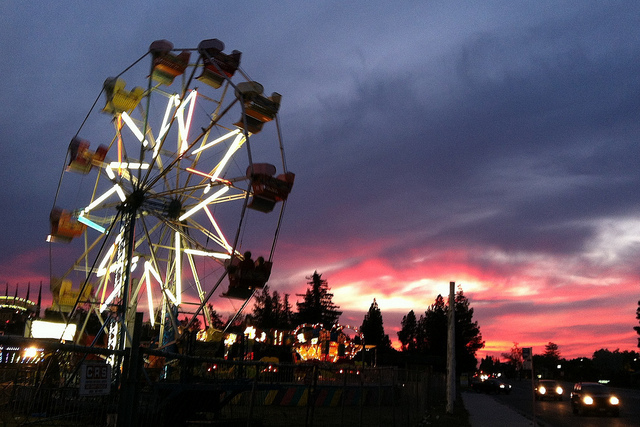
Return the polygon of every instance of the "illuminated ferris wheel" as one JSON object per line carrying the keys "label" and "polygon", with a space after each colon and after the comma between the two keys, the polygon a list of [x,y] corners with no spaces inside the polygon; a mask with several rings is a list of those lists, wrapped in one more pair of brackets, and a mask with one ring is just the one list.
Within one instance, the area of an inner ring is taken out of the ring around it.
{"label": "illuminated ferris wheel", "polygon": [[82,304],[98,316],[108,332],[110,349],[124,348],[136,312],[145,311],[152,325],[160,324],[160,346],[176,340],[180,314],[203,315],[205,322],[211,322],[204,307],[216,296],[248,301],[255,289],[263,288],[271,273],[272,259],[285,205],[295,175],[287,170],[277,115],[282,97],[276,91],[269,95],[240,68],[241,51],[226,52],[223,42],[213,39],[201,41],[196,49],[176,49],[168,40],[153,41],[147,53],[115,77],[107,78],[96,102],[105,101],[101,111],[92,108],[71,143],[51,214],[49,242],[67,242],[51,252],[53,304],[68,312]]}

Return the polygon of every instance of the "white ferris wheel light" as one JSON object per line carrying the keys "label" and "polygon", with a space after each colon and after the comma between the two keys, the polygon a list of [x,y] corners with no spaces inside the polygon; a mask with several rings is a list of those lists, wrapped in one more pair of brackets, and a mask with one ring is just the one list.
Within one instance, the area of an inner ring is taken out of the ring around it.
{"label": "white ferris wheel light", "polygon": [[123,190],[118,184],[114,184],[114,186],[98,198],[85,208],[82,211],[83,214],[86,214],[105,200],[115,192],[123,203],[126,199],[126,197]]}
{"label": "white ferris wheel light", "polygon": [[218,252],[207,251],[192,249],[184,249],[184,252],[188,254],[193,255],[211,257],[219,259],[226,260],[230,259],[232,257],[228,254],[226,254]]}
{"label": "white ferris wheel light", "polygon": [[148,141],[144,138],[144,136],[132,119],[126,111],[124,111],[121,115],[122,118],[125,123],[136,137],[145,147],[148,145]]}
{"label": "white ferris wheel light", "polygon": [[182,269],[181,266],[181,235],[177,230],[175,233],[175,290],[176,294],[177,304],[181,304],[182,285],[181,274]]}
{"label": "white ferris wheel light", "polygon": [[233,248],[231,246],[227,241],[222,231],[218,225],[208,206],[206,206],[203,208],[208,217],[210,221],[214,227],[223,245],[229,254],[231,254]]}
{"label": "white ferris wheel light", "polygon": [[183,221],[191,216],[196,212],[204,207],[228,191],[230,187],[224,186],[219,190],[215,193],[188,211],[180,217],[179,216],[179,221]]}
{"label": "white ferris wheel light", "polygon": [[241,132],[237,129],[232,131],[231,131],[212,141],[202,146],[197,149],[193,150],[192,154],[197,154],[197,153],[209,148]]}
{"label": "white ferris wheel light", "polygon": [[[176,111],[175,116],[178,122],[179,138],[179,145],[178,149],[180,156],[188,149],[188,134],[191,124],[195,102],[197,95],[197,90],[192,90],[191,92]],[[189,105],[186,121],[184,117],[184,110],[187,104]],[[181,114],[177,115],[179,111]]]}

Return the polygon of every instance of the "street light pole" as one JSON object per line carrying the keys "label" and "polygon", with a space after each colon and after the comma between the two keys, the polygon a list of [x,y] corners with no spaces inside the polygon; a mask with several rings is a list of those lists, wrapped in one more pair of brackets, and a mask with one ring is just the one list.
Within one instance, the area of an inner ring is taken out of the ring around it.
{"label": "street light pole", "polygon": [[456,391],[456,387],[455,346],[455,282],[450,282],[449,302],[448,323],[447,356],[447,405],[446,409],[447,413],[452,414],[455,400]]}

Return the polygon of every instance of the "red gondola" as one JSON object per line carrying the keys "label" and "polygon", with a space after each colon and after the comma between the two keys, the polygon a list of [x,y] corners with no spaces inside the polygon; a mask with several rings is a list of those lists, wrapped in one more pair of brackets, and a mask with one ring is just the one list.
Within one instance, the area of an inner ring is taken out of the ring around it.
{"label": "red gondola", "polygon": [[67,171],[72,171],[84,174],[88,174],[94,165],[99,166],[105,159],[108,149],[107,145],[100,145],[95,152],[89,150],[90,143],[87,141],[74,136],[69,146],[69,162],[67,166]]}
{"label": "red gondola", "polygon": [[276,170],[274,165],[263,163],[259,163],[247,168],[246,174],[251,180],[253,195],[252,199],[247,206],[252,209],[267,213],[272,211],[276,203],[287,199],[293,185],[295,178],[295,174],[291,172],[287,172],[274,177]]}
{"label": "red gondola", "polygon": [[198,50],[203,60],[204,69],[202,73],[197,79],[215,88],[219,88],[226,78],[232,77],[239,66],[242,53],[237,50],[233,50],[231,54],[226,54],[222,52],[224,49],[224,43],[217,39],[208,39],[200,42],[198,46]]}

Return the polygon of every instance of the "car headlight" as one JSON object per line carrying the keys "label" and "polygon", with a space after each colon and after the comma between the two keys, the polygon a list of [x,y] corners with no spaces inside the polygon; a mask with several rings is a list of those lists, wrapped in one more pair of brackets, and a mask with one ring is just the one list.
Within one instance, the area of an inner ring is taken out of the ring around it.
{"label": "car headlight", "polygon": [[556,393],[559,394],[563,394],[563,390],[562,387],[557,387],[556,389]]}
{"label": "car headlight", "polygon": [[583,403],[585,403],[587,405],[592,405],[594,402],[593,398],[590,396],[584,396],[583,399]]}
{"label": "car headlight", "polygon": [[618,405],[619,403],[619,399],[617,397],[613,396],[611,396],[609,400],[610,404],[614,405]]}
{"label": "car headlight", "polygon": [[546,388],[543,386],[542,385],[539,389],[540,394],[545,394],[546,392]]}
{"label": "car headlight", "polygon": [[505,385],[504,384],[500,384],[499,388],[500,387],[501,388],[505,388]]}

